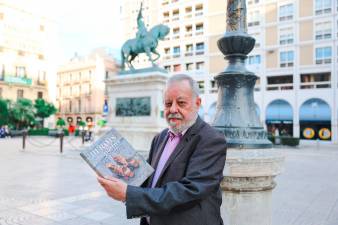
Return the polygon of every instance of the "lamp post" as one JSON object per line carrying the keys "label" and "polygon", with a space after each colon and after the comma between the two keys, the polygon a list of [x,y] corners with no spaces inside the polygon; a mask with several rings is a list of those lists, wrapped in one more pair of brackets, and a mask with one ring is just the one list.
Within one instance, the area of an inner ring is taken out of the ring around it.
{"label": "lamp post", "polygon": [[226,31],[223,37],[219,39],[217,43],[220,50],[225,56],[225,58],[228,62],[228,67],[222,72],[218,74],[215,78],[218,85],[218,97],[215,117],[212,124],[215,128],[223,132],[228,144],[227,160],[223,174],[224,176],[221,185],[223,192],[223,202],[221,210],[223,219],[225,225],[271,225],[271,197],[272,191],[275,186],[274,177],[280,173],[284,157],[280,154],[272,149],[272,144],[267,138],[267,133],[261,124],[256,110],[253,95],[255,83],[258,77],[252,72],[246,69],[245,62],[247,55],[254,47],[256,40],[247,33],[246,16],[246,5],[245,0],[227,0],[227,24]]}

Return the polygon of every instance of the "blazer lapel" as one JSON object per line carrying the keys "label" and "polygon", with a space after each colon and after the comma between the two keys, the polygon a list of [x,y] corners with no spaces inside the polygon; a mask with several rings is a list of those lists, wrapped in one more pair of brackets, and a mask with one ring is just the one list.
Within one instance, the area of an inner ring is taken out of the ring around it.
{"label": "blazer lapel", "polygon": [[[169,166],[175,159],[184,149],[186,147],[187,147],[189,142],[194,135],[198,132],[203,121],[198,117],[194,125],[190,128],[188,130],[184,135],[182,138],[182,139],[176,147],[172,154],[171,154],[169,158],[165,164],[163,168],[155,186],[157,186],[162,176],[166,170]],[[157,160],[158,163],[158,161],[161,155],[161,154],[160,154]],[[165,143],[166,143],[168,138],[167,136]],[[164,145],[161,151],[162,152],[165,145]]]}

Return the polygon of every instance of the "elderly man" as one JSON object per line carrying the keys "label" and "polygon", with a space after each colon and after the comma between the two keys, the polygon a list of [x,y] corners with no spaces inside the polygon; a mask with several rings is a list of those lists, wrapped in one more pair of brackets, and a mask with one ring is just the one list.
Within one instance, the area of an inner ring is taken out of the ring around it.
{"label": "elderly man", "polygon": [[111,198],[125,202],[127,214],[127,218],[141,217],[141,225],[219,225],[223,224],[220,214],[220,208],[222,201],[220,186],[226,155],[226,145],[224,136],[198,117],[198,111],[202,101],[198,95],[198,85],[192,78],[186,75],[175,75],[169,79],[164,93],[165,117],[169,125],[169,129],[165,129],[153,139],[148,161],[155,168],[155,173],[140,187],[130,186],[115,178],[106,179],[99,177],[97,179]]}

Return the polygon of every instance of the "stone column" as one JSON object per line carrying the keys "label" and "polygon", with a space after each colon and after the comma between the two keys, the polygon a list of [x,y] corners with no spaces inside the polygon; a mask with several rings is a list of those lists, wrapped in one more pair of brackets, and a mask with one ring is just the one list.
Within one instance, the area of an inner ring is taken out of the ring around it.
{"label": "stone column", "polygon": [[218,46],[228,61],[228,67],[222,72],[215,77],[218,85],[218,98],[215,117],[212,124],[217,129],[224,133],[226,139],[228,144],[228,151],[227,158],[222,185],[223,193],[222,216],[226,225],[271,225],[271,199],[272,191],[275,186],[274,177],[281,173],[281,168],[284,158],[278,151],[272,148],[272,144],[267,138],[267,132],[261,124],[255,109],[253,94],[255,82],[258,77],[252,72],[247,70],[245,63],[247,56],[251,51],[255,44],[255,39],[247,34],[246,21],[246,9],[245,0],[227,0],[227,28],[226,32],[222,38],[218,40]]}

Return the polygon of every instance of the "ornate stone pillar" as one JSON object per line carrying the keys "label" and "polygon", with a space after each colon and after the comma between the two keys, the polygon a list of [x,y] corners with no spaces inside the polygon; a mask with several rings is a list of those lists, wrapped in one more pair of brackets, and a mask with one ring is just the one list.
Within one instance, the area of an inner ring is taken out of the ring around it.
{"label": "ornate stone pillar", "polygon": [[284,157],[272,148],[272,144],[267,138],[267,133],[261,123],[255,109],[254,99],[253,95],[255,83],[258,77],[253,73],[246,69],[245,62],[247,55],[253,48],[255,44],[255,39],[247,34],[246,17],[246,7],[245,0],[227,0],[227,25],[226,32],[222,38],[218,41],[218,46],[228,62],[228,67],[222,72],[215,77],[218,87],[218,97],[215,117],[213,121],[213,126],[223,132],[228,144],[228,151],[226,164],[224,172],[224,178],[222,183],[223,195],[222,214],[225,225],[271,225],[271,199],[272,191],[275,186],[274,177],[280,173]]}

